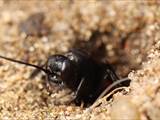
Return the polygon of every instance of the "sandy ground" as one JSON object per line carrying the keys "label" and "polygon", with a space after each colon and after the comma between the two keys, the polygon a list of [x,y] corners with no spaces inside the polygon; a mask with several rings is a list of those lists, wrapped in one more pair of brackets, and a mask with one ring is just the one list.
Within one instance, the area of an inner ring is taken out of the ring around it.
{"label": "sandy ground", "polygon": [[[84,0],[77,2],[73,0],[56,1],[42,1],[32,0],[28,1],[10,0],[0,0],[0,54],[5,56],[35,64],[42,64],[46,62],[48,56],[59,53],[63,54],[65,52],[74,47],[85,47],[85,43],[90,42],[91,38],[95,39],[97,41],[102,41],[103,45],[103,50],[100,43],[93,43],[94,46],[88,47],[87,49],[92,52],[92,49],[100,49],[98,53],[93,55],[99,59],[106,59],[111,63],[120,77],[128,76],[132,81],[130,87],[120,92],[115,93],[110,101],[106,101],[106,99],[100,99],[101,104],[92,108],[83,108],[75,106],[73,103],[68,104],[72,98],[72,94],[66,94],[70,91],[66,88],[59,91],[57,86],[54,87],[51,96],[44,85],[45,81],[43,73],[41,73],[31,79],[29,77],[33,71],[32,68],[2,60],[0,60],[0,119],[8,120],[28,120],[39,120],[43,119],[48,120],[77,120],[81,119],[88,120],[104,119],[113,120],[117,119],[138,120],[158,120],[160,117],[160,89],[160,33],[160,3],[155,0],[142,2],[136,1],[116,1],[112,2],[94,0],[84,1]],[[32,22],[26,23],[26,21],[31,15],[41,13],[44,15],[35,18],[37,22],[37,26],[32,25]],[[94,31],[98,31],[97,37],[93,37],[96,32]],[[97,56],[102,53],[102,56]]]}

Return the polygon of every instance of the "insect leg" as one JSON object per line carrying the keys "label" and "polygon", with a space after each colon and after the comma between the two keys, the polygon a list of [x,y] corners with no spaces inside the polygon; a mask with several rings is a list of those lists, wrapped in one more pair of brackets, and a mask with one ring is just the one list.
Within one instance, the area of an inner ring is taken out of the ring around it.
{"label": "insect leg", "polygon": [[124,78],[119,80],[118,80],[115,82],[114,82],[103,91],[99,96],[96,101],[104,96],[108,93],[114,88],[118,86],[116,85],[122,84],[120,83],[128,82],[128,84],[132,81],[128,78]]}
{"label": "insect leg", "polygon": [[105,65],[106,68],[105,67],[106,71],[108,73],[105,73],[109,75],[110,79],[114,82],[120,79],[115,72],[115,71],[110,64],[106,64],[106,67]]}
{"label": "insect leg", "polygon": [[[85,102],[81,100],[84,100],[88,91],[86,91],[86,87],[88,87],[87,83],[88,85],[86,78],[82,78],[81,82],[79,84],[75,93],[75,99],[74,100],[75,104],[80,105],[82,101],[83,102]],[[89,96],[89,95],[88,94],[88,96]]]}

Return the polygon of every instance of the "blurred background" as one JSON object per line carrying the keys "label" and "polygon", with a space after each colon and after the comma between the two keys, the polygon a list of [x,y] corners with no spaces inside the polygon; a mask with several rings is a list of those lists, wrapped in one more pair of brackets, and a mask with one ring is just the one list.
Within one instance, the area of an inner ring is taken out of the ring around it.
{"label": "blurred background", "polygon": [[[127,74],[133,70],[141,68],[142,61],[146,61],[147,53],[158,40],[155,36],[159,34],[157,27],[160,23],[160,2],[157,0],[141,0],[143,1],[135,0],[120,0],[122,1],[114,0],[80,0],[82,1],[71,0],[0,0],[0,54],[9,57],[31,63],[37,64],[41,64],[45,63],[48,57],[53,54],[62,54],[73,48],[80,48],[89,52],[92,56],[94,58],[99,61],[107,61],[112,64],[117,73],[121,77],[125,77],[129,75]],[[53,96],[48,97],[46,91],[43,91],[43,83],[41,80],[41,75],[35,78],[35,81],[28,81],[27,79],[30,74],[32,69],[19,65],[0,60],[0,106],[2,118],[6,116],[11,118],[15,115],[17,119],[21,116],[28,118],[34,118],[38,113],[41,117],[45,114],[50,110],[56,114],[47,116],[55,116],[60,113],[54,112],[61,109],[51,107],[55,101]],[[34,117],[28,114],[34,112]]]}

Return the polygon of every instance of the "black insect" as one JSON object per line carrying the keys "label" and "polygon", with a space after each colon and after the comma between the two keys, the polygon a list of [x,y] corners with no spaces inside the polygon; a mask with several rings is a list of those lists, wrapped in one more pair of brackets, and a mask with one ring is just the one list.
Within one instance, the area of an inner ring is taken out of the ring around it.
{"label": "black insect", "polygon": [[[16,62],[30,66],[37,68],[45,72],[47,76],[48,80],[47,80],[51,85],[51,83],[55,83],[62,86],[66,86],[71,89],[75,93],[75,97],[74,101],[76,105],[80,105],[81,102],[83,102],[87,105],[88,103],[92,104],[101,94],[107,88],[114,83],[119,80],[119,78],[114,71],[111,66],[107,63],[98,62],[93,59],[89,54],[81,50],[77,49],[74,49],[62,55],[58,54],[57,55],[53,55],[48,58],[48,60],[45,65],[45,68],[41,67],[20,61],[11,59],[12,58],[8,58],[1,56],[0,57],[1,58],[6,59],[11,61]],[[109,91],[113,89],[113,87],[111,89],[107,90],[105,94],[109,92]],[[119,83],[114,86],[115,87],[117,87],[121,84]],[[129,80],[128,78],[126,81]]]}

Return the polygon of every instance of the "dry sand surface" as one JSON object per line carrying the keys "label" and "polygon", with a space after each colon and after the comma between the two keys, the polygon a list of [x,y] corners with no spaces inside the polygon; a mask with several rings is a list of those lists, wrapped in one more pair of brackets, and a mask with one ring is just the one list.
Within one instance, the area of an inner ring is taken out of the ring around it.
{"label": "dry sand surface", "polygon": [[[34,78],[29,78],[34,69],[23,65],[17,64],[0,59],[0,119],[7,120],[81,120],[98,120],[96,119],[105,120],[141,120],[159,120],[160,116],[160,42],[160,2],[155,0],[145,0],[141,2],[137,0],[134,1],[130,0],[117,1],[93,0],[83,0],[79,1],[71,0],[53,0],[55,1],[49,0],[0,0],[0,54],[5,56],[35,64],[42,64],[46,62],[48,56],[59,53],[62,54],[70,49],[74,47],[81,47],[93,53],[93,56],[99,60],[106,59],[112,64],[119,76],[124,77],[128,76],[132,81],[130,86],[121,91],[116,92],[109,101],[103,98],[99,102],[96,106],[89,108],[84,108],[76,106],[72,103],[68,102],[74,98],[67,88],[58,90],[58,86],[54,86],[51,95],[45,87],[45,79],[43,73],[37,74]],[[95,41],[93,43],[89,41]]]}

